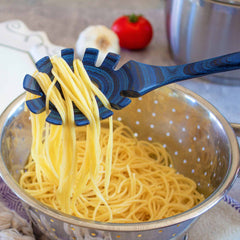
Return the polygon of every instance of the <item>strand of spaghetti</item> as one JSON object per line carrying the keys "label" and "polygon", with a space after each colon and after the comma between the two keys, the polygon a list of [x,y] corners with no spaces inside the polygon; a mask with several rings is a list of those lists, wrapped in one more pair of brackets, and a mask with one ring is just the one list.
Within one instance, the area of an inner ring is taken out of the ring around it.
{"label": "strand of spaghetti", "polygon": [[112,158],[113,140],[113,120],[111,116],[109,119],[109,135],[107,147],[106,153],[105,168],[105,195],[108,200],[108,191],[110,183],[111,174],[112,166]]}
{"label": "strand of spaghetti", "polygon": [[[92,113],[89,109],[90,114],[86,114],[86,113],[85,109],[82,109],[82,106],[86,106],[87,104],[85,100],[85,99],[89,99],[89,93],[87,92],[86,91],[84,96],[78,95],[78,99],[72,99],[76,105],[90,121],[88,128],[87,134],[93,139],[95,143],[94,143],[96,147],[93,147],[93,141],[89,139],[91,138],[89,136],[87,139],[87,143],[88,149],[93,149],[90,151],[86,151],[86,162],[87,164],[92,166],[91,170],[88,166],[88,169],[90,169],[92,175],[96,177],[98,170],[98,163],[97,159],[99,158],[98,154],[100,151],[100,147],[96,150],[99,140],[98,134],[95,131],[101,127],[98,127],[99,123],[97,125],[95,118],[97,117],[93,116],[92,117]],[[64,71],[63,77],[64,76],[65,78],[67,76],[71,78],[71,74],[69,74],[70,69],[69,66],[64,66],[66,67],[65,69],[62,67],[61,71]],[[62,79],[65,79],[62,77],[63,78],[58,77],[54,71],[53,72],[53,73],[60,83]],[[70,81],[73,85],[72,79],[69,79],[68,84]],[[59,60],[55,58],[55,64]],[[66,83],[62,86],[66,89]],[[73,92],[75,92],[71,89],[67,91]],[[65,74],[64,70],[68,71]],[[80,101],[77,100],[80,99]],[[96,110],[95,113],[97,112]]]}
{"label": "strand of spaghetti", "polygon": [[[62,125],[57,126],[57,125],[50,124],[50,128],[48,138],[48,147],[45,147],[48,149],[50,157],[52,161],[54,167],[56,171],[58,176],[60,175],[60,168],[62,160],[61,156],[63,155],[62,140],[63,136],[62,131],[63,133],[62,126]],[[47,122],[46,125],[48,124]],[[47,144],[46,142],[45,144]]]}
{"label": "strand of spaghetti", "polygon": [[[96,167],[92,169],[92,177],[93,175],[95,180],[97,176],[99,171],[100,161],[97,159],[100,159],[101,149],[99,144],[100,132],[100,120],[98,106],[95,95],[94,94],[91,89],[90,84],[87,80],[86,82],[85,76],[80,73],[82,73],[81,69],[77,68],[76,59],[74,62],[74,70],[77,76],[78,76],[82,79],[82,83],[85,87],[85,95],[88,95],[90,100],[88,103],[90,107],[94,117],[94,121],[88,126],[89,130],[89,132],[93,132],[94,130],[95,134],[92,136],[95,136],[94,140],[95,148],[94,147],[95,153],[94,151],[95,156],[94,158],[90,156],[89,157],[92,161],[91,165],[96,166]],[[94,141],[89,141],[90,144],[94,143],[92,142]]]}
{"label": "strand of spaghetti", "polygon": [[[54,102],[56,107],[61,115],[61,119],[62,117],[64,123],[65,119],[65,106],[60,94],[58,90],[50,79],[47,74],[39,73],[34,75],[36,79],[38,79],[39,84],[45,93],[47,98],[46,101],[46,108],[48,108],[48,103],[50,100]],[[48,145],[47,141],[51,141],[50,140],[54,141],[55,145],[55,146],[59,146],[56,144],[56,140],[55,136],[60,133],[58,129],[62,128],[60,127],[52,127],[51,125],[51,129],[54,128],[54,131],[50,131],[50,133],[54,133],[52,137],[47,128],[44,133],[49,135],[45,138],[46,159],[49,163],[48,166],[51,166],[52,171],[54,175],[58,178],[59,172],[58,167],[60,162],[58,161],[59,157],[60,155],[61,157],[60,151],[56,151],[61,147],[54,147],[53,148],[51,143],[49,148]],[[49,155],[49,149],[53,152],[51,158]],[[59,142],[61,138],[61,133],[60,136],[56,139],[60,139],[57,141]],[[48,129],[48,124],[46,122],[46,126]],[[55,179],[55,181],[59,181],[57,180]],[[55,153],[57,152],[58,154]]]}
{"label": "strand of spaghetti", "polygon": [[41,182],[41,173],[43,172],[48,176],[50,181],[57,182],[55,175],[52,173],[51,169],[47,163],[43,153],[44,151],[44,147],[42,141],[42,135],[44,130],[44,126],[43,122],[45,122],[45,113],[42,113],[36,117],[35,114],[31,114],[31,119],[33,123],[33,127],[32,132],[33,138],[37,138],[33,142],[31,150],[31,154],[34,159],[36,159],[36,165],[37,171],[36,171],[39,182]]}
{"label": "strand of spaghetti", "polygon": [[[60,93],[56,86],[53,86],[49,99],[50,101],[55,103],[55,106],[59,113],[63,122],[65,121],[66,117],[65,112],[66,114],[65,104],[63,98],[62,98]],[[34,75],[38,83],[45,94],[45,96],[47,92],[49,87],[51,84],[52,83],[51,80],[47,74],[39,72]]]}
{"label": "strand of spaghetti", "polygon": [[[87,132],[88,135],[92,137],[95,141],[93,141],[97,144],[98,139],[94,131],[95,128],[93,127],[96,125],[95,120],[90,111],[90,109],[87,113],[85,108],[85,111],[82,106],[86,106],[85,97],[80,95],[79,95],[77,100],[74,96],[73,100],[77,107],[80,107],[80,109],[87,118],[89,118],[90,122]],[[93,150],[96,148],[92,147],[90,137],[87,137],[88,141],[87,142],[87,149],[93,148],[89,151],[86,151],[86,159],[85,161],[88,166],[86,170],[89,171],[90,171],[89,160],[90,162],[91,160],[96,162],[96,156],[94,156],[96,152],[96,151]],[[54,70],[53,71],[52,70],[53,74],[58,80],[61,84],[63,90],[70,92],[72,91],[68,89],[66,85],[66,80],[64,83],[63,80],[65,78],[60,78]],[[96,164],[94,165],[95,164],[92,165],[94,169],[94,170],[90,172],[94,173],[96,172],[94,166],[96,166]]]}
{"label": "strand of spaghetti", "polygon": [[[96,151],[94,152],[89,149],[94,149],[91,144],[91,143],[90,139],[87,144],[86,151],[86,157],[85,162],[87,166],[87,170],[89,171],[91,165],[93,166],[93,171],[95,175],[96,169],[95,171],[97,164],[97,158]],[[69,72],[69,67],[65,68],[61,68],[63,75],[62,80],[66,80],[64,81],[66,87],[67,83],[71,83],[72,85],[70,85],[71,90],[69,91],[73,92],[72,89],[73,81],[72,80],[72,76]],[[69,198],[70,191],[69,190],[68,194],[61,194],[62,197],[60,198],[62,203],[66,206],[68,206],[67,209],[70,209],[70,205],[71,204],[65,200]],[[91,125],[94,125],[95,122],[93,117],[93,119],[90,119],[90,126],[87,135],[90,131],[91,136],[96,135],[94,132],[94,128]],[[62,164],[63,167],[61,172],[64,176],[63,170],[66,169],[65,173],[69,173],[69,168],[67,171],[66,165],[66,161],[65,164]],[[67,182],[66,181],[62,181],[59,185],[59,189],[60,189],[64,186],[69,185],[65,183]],[[87,98],[85,95],[84,97],[82,97],[83,101],[83,105],[84,103],[86,106],[85,99]],[[59,63],[60,66],[61,65],[61,61],[57,61],[60,59],[55,59],[55,61]],[[79,95],[78,97],[78,101],[75,102],[76,105],[78,105],[79,99]],[[72,189],[74,188],[74,186],[70,187],[68,186],[68,189]],[[67,88],[62,88],[63,91],[67,90],[65,89]],[[66,160],[66,157],[63,157],[64,160]],[[74,176],[76,180],[75,173],[74,175]],[[55,76],[57,75],[54,72]],[[69,108],[72,109],[72,106]],[[91,164],[91,163],[92,160],[93,164]],[[58,68],[58,72],[60,72],[59,70]],[[67,132],[69,129],[65,131]],[[56,66],[58,66],[58,65],[57,63]],[[61,178],[64,179],[64,178],[65,177]],[[70,97],[69,100],[70,102]],[[89,139],[91,138],[86,138]],[[84,169],[86,168],[81,168]],[[69,203],[69,204],[65,204],[68,203]]]}
{"label": "strand of spaghetti", "polygon": [[[99,151],[86,151],[86,158],[85,162],[87,166],[88,171],[90,170],[90,174],[96,178],[96,177],[98,170],[98,165],[99,161],[96,160],[100,157],[97,155]],[[97,144],[99,140],[99,136],[98,138],[97,135],[94,131],[95,131],[96,127],[93,127],[95,123],[96,121],[93,119],[94,120],[90,121],[90,125],[88,128],[87,134],[89,134],[89,131],[91,136],[95,136],[95,140],[97,141],[87,141],[87,149],[91,149],[92,150],[96,149]],[[64,70],[64,77],[72,78],[71,74],[69,74],[69,67],[65,66],[65,69],[62,66],[62,72],[63,70],[63,69],[67,71],[66,73]],[[87,93],[89,92],[85,93],[84,99],[89,99],[89,94],[87,98],[86,95],[90,93]],[[94,147],[91,143],[95,142],[95,149]],[[73,82],[72,81],[68,81],[69,84],[70,82],[73,86]],[[94,113],[96,116],[96,111],[97,113],[96,109]],[[85,170],[85,168],[81,168],[81,170]],[[84,173],[80,175],[87,175]],[[95,117],[94,115],[95,118],[99,118],[99,116]],[[59,61],[55,59],[55,62]],[[87,137],[87,139],[90,139],[90,137]],[[89,164],[92,168],[90,169]],[[77,101],[75,104],[77,105]],[[54,75],[56,76],[55,72]],[[70,80],[72,80],[71,78]],[[74,86],[76,86],[75,84]],[[71,85],[70,87],[72,87]],[[92,124],[93,126],[91,126]],[[90,97],[91,99],[91,96]],[[99,148],[100,150],[100,147]]]}
{"label": "strand of spaghetti", "polygon": [[76,165],[77,167],[76,159],[75,154],[76,156],[75,148],[76,150],[76,138],[74,126],[74,115],[72,102],[69,97],[65,92],[63,88],[63,94],[66,102],[67,108],[67,116],[66,122],[63,126],[63,147],[64,145],[63,151],[62,160],[60,168],[60,176],[57,194],[58,194],[60,205],[62,206],[62,210],[67,213],[70,213],[70,205],[71,207],[70,201],[75,182],[76,176]]}
{"label": "strand of spaghetti", "polygon": [[[88,92],[93,91],[94,93],[93,97],[94,95],[98,96],[98,97],[105,107],[109,108],[110,110],[110,105],[108,100],[107,99],[97,87],[93,84],[88,75],[82,63],[78,60],[76,60],[74,66],[76,70],[75,71],[80,75],[81,75],[83,80],[88,87]],[[108,190],[111,174],[112,153],[113,141],[113,129],[112,118],[113,117],[109,118],[109,137],[107,146],[105,165],[106,163],[105,172],[105,194],[108,199]],[[95,109],[98,110],[97,106],[95,106]]]}
{"label": "strand of spaghetti", "polygon": [[[89,94],[85,91],[86,92],[83,91],[85,87],[81,85],[79,86],[76,85],[75,82],[81,82],[82,84],[82,79],[80,78],[75,81],[74,80],[77,76],[73,74],[71,68],[66,64],[65,66],[63,63],[59,58],[55,57],[51,59],[54,68],[53,68],[52,72],[55,77],[57,77],[58,81],[65,90],[68,91],[68,94],[82,113],[83,113],[90,122],[93,121],[93,115],[91,111],[91,107],[87,100],[89,99]],[[68,81],[64,81],[67,77]]]}
{"label": "strand of spaghetti", "polygon": [[[99,198],[103,203],[106,207],[106,209],[109,214],[109,220],[111,221],[113,217],[111,207],[110,209],[109,205],[106,200],[103,196],[102,192],[99,189],[98,185],[95,181],[95,179],[91,179],[93,184],[93,187],[96,193]],[[96,207],[93,213],[93,219],[96,219],[97,208],[96,210]],[[106,215],[106,212],[105,213]]]}
{"label": "strand of spaghetti", "polygon": [[93,84],[94,83],[90,80],[89,76],[86,71],[84,67],[82,62],[78,59],[76,61],[77,69],[79,70],[82,77],[87,83],[91,88],[95,95],[98,96],[98,97],[103,104],[106,108],[111,109],[110,103],[109,102],[105,95],[101,92],[99,88]]}
{"label": "strand of spaghetti", "polygon": [[84,96],[83,98],[82,94],[78,95],[78,97],[74,96],[70,89],[67,87],[63,79],[59,77],[57,73],[56,73],[53,68],[52,72],[54,76],[60,84],[62,89],[63,88],[64,88],[68,95],[71,99],[76,105],[79,109],[86,117],[88,119],[92,119],[93,117],[91,115],[90,110],[86,109],[85,108],[85,112],[83,108],[84,102]]}
{"label": "strand of spaghetti", "polygon": [[[50,136],[49,131],[50,133],[50,127],[48,123],[46,123],[45,129],[46,127],[45,134],[45,148],[46,158],[47,162],[53,173],[56,177],[58,179],[59,177],[58,172],[60,172],[56,170],[57,165],[53,163],[56,162],[56,158],[58,158],[58,156],[56,155],[50,156],[50,154],[49,149],[50,151],[49,144],[50,146],[49,141],[51,140],[49,136]],[[53,87],[54,87],[56,83],[56,79],[54,79],[48,87],[47,89],[46,96],[46,101],[45,99],[46,105],[46,114],[47,116],[50,112],[49,107],[50,96],[52,93]]]}
{"label": "strand of spaghetti", "polygon": [[[35,115],[30,112],[32,128],[32,140],[31,151],[31,155],[34,157],[36,165],[37,171],[36,169],[36,174],[39,184],[40,182],[40,186],[42,185],[41,178],[40,168],[38,166],[40,165],[39,156],[39,152],[38,150],[41,146],[41,142],[39,142],[39,138],[34,138],[38,133],[39,130],[41,132],[42,127],[43,129],[43,121],[40,121],[40,125],[39,123],[38,128],[36,127],[37,123],[37,118],[36,120]],[[35,98],[33,94],[28,92],[27,91],[26,97],[26,101],[30,100],[31,99]],[[40,113],[42,114],[38,116],[38,120],[43,114],[44,116],[44,113]]]}
{"label": "strand of spaghetti", "polygon": [[[51,96],[51,100],[54,100],[56,108],[61,112],[63,112],[62,117],[64,122],[65,115],[64,112],[64,106],[63,102],[60,97],[60,94],[56,88],[52,83],[50,79],[47,74],[40,73],[36,73],[35,76],[41,88],[47,96],[47,92],[50,86],[51,86],[51,92],[53,92],[49,95]],[[44,172],[49,175],[50,180],[55,182],[56,184],[58,181],[58,177],[52,163],[54,161],[54,157],[52,161],[48,156],[44,156],[42,152],[48,150],[45,148],[43,143],[41,143],[41,145],[42,149],[38,151],[41,152],[42,158],[39,162],[42,169],[43,170],[47,168],[49,170]],[[37,127],[36,125],[38,133],[37,131],[38,136],[37,138],[39,142],[42,141],[42,135],[43,135],[45,131],[47,135],[48,133],[49,132],[44,129],[44,124],[42,124],[46,121],[41,120],[41,127],[40,129],[38,125]],[[44,114],[44,118],[46,118],[46,111]],[[37,119],[34,115],[33,119]],[[55,100],[59,99],[59,101]],[[37,144],[40,145],[40,143]]]}
{"label": "strand of spaghetti", "polygon": [[[89,107],[93,113],[93,114],[95,117],[95,119],[99,119],[99,112],[97,103],[95,94],[94,93],[92,90],[90,83],[91,82],[86,81],[86,76],[82,74],[82,69],[78,67],[77,60],[76,60],[73,62],[74,72],[76,74],[77,78],[82,80],[83,81],[77,81],[76,84],[77,84],[80,82],[82,83],[82,91],[84,92],[84,96],[87,97],[87,102]],[[98,124],[96,125],[97,129],[97,134],[100,135],[100,124]]]}

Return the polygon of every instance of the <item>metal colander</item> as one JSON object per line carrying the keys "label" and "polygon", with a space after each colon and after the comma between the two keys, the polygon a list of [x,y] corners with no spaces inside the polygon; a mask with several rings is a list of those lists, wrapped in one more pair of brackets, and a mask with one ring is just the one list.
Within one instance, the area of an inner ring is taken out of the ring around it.
{"label": "metal colander", "polygon": [[51,239],[74,240],[124,240],[128,239],[135,240],[162,240],[175,239],[180,240],[187,239],[186,233],[191,225],[198,217],[217,203],[229,189],[237,176],[239,169],[239,147],[233,129],[219,112],[210,104],[199,96],[180,86],[174,84],[169,87],[163,87],[133,101],[129,106],[122,110],[114,112],[114,117],[130,126],[137,137],[144,140],[161,142],[173,157],[174,166],[178,172],[196,181],[199,190],[207,199],[197,206],[181,214],[168,218],[151,222],[128,224],[102,223],[81,219],[64,214],[47,207],[25,193],[18,185],[19,171],[23,168],[30,150],[31,142],[31,134],[29,113],[24,111],[24,95],[17,98],[2,115],[0,119],[1,146],[0,167],[1,175],[7,185],[21,200],[35,228]]}

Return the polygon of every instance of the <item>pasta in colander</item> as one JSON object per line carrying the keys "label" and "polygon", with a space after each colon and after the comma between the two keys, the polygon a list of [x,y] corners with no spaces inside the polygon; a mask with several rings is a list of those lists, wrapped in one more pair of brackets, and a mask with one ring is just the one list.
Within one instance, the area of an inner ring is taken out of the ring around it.
{"label": "pasta in colander", "polygon": [[[109,102],[96,86],[91,82],[80,60],[74,60],[73,71],[63,59],[55,56],[51,60],[53,67],[52,71],[54,78],[52,82],[46,73],[36,72],[34,77],[46,95],[46,111],[39,114],[31,113],[32,131],[33,138],[30,156],[20,178],[20,186],[34,197],[43,203],[57,210],[82,218],[108,222],[127,223],[149,221],[160,219],[172,216],[192,208],[204,199],[204,196],[197,191],[196,183],[180,174],[172,167],[171,156],[161,144],[138,140],[129,127],[111,117],[107,120],[100,121],[96,99],[96,95],[108,109],[110,107]],[[46,122],[46,117],[49,113],[49,102],[55,106],[62,118],[63,125],[53,125]],[[83,127],[76,127],[74,121],[73,102],[89,120],[90,124]],[[56,82],[60,84],[64,98],[59,92],[55,84]],[[27,99],[36,98],[33,94],[27,92]]]}

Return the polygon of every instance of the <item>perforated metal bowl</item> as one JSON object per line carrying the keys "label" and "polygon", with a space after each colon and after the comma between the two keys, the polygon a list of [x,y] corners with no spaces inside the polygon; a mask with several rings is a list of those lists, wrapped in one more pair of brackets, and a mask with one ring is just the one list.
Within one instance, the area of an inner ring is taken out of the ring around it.
{"label": "perforated metal bowl", "polygon": [[133,129],[136,136],[149,141],[159,141],[167,148],[173,158],[175,168],[180,172],[196,181],[199,191],[206,195],[206,200],[197,206],[179,215],[157,221],[132,224],[118,224],[97,222],[81,219],[64,214],[47,207],[26,194],[18,185],[19,171],[23,168],[30,150],[31,142],[31,133],[29,116],[28,112],[24,112],[24,95],[17,98],[0,117],[0,145],[1,149],[0,164],[1,175],[8,186],[21,200],[29,216],[35,227],[51,239],[71,240],[76,239],[101,240],[150,240],[187,239],[186,233],[193,222],[201,215],[217,203],[231,187],[239,170],[239,147],[233,129],[220,113],[209,103],[194,93],[178,85],[172,85],[168,87],[163,87],[135,100],[127,107],[121,111],[117,111],[113,114],[119,121],[123,121]]}

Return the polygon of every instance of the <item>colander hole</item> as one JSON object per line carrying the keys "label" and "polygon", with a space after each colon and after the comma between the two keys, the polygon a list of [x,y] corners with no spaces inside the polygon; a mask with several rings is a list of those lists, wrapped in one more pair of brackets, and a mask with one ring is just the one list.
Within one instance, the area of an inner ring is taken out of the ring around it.
{"label": "colander hole", "polygon": [[200,129],[200,125],[197,125],[197,129]]}
{"label": "colander hole", "polygon": [[198,162],[202,161],[201,160],[198,156],[197,161]]}
{"label": "colander hole", "polygon": [[213,173],[213,177],[216,177],[216,173]]}
{"label": "colander hole", "polygon": [[192,169],[191,172],[194,173],[195,173],[195,169]]}
{"label": "colander hole", "polygon": [[174,123],[173,122],[171,119],[169,122],[170,125]]}
{"label": "colander hole", "polygon": [[186,158],[185,160],[184,158],[183,163],[186,164],[187,162]]}
{"label": "colander hole", "polygon": [[182,131],[185,132],[186,130],[185,126],[184,128],[183,126]]}
{"label": "colander hole", "polygon": [[210,135],[207,135],[207,139],[210,139]]}
{"label": "colander hole", "polygon": [[142,97],[139,97],[138,100],[141,101],[142,99]]}
{"label": "colander hole", "polygon": [[154,104],[158,104],[158,100],[154,100]]}
{"label": "colander hole", "polygon": [[49,219],[51,220],[49,221],[53,223],[55,221],[53,219]]}
{"label": "colander hole", "polygon": [[176,109],[174,108],[172,108],[172,112],[176,112]]}
{"label": "colander hole", "polygon": [[170,132],[168,132],[167,131],[166,136],[170,136]]}
{"label": "colander hole", "polygon": [[138,234],[137,237],[140,238],[143,236],[140,234]]}
{"label": "colander hole", "polygon": [[193,139],[195,141],[198,139],[194,136]]}
{"label": "colander hole", "polygon": [[187,119],[189,119],[189,116],[187,115],[184,117]]}
{"label": "colander hole", "polygon": [[118,121],[122,121],[122,118],[120,117],[117,118]]}
{"label": "colander hole", "polygon": [[207,172],[204,172],[204,176],[207,176]]}
{"label": "colander hole", "polygon": [[139,125],[141,123],[138,121],[136,121],[136,125]]}
{"label": "colander hole", "polygon": [[175,151],[174,154],[177,155],[178,155],[178,151]]}
{"label": "colander hole", "polygon": [[139,109],[138,107],[137,112],[139,112],[140,114],[141,110],[140,107]]}
{"label": "colander hole", "polygon": [[151,141],[152,141],[152,137],[148,137],[148,140]]}
{"label": "colander hole", "polygon": [[179,139],[179,143],[182,143],[182,139]]}
{"label": "colander hole", "polygon": [[210,165],[213,165],[213,161],[210,161]]}
{"label": "colander hole", "polygon": [[54,228],[50,229],[54,232],[57,230]]}
{"label": "colander hole", "polygon": [[163,147],[166,148],[168,146],[165,144],[163,144]]}
{"label": "colander hole", "polygon": [[156,115],[155,111],[154,113],[153,111],[152,116],[155,117]]}
{"label": "colander hole", "polygon": [[192,149],[190,148],[189,147],[188,152],[192,152]]}
{"label": "colander hole", "polygon": [[154,124],[150,124],[150,128],[154,129],[153,128],[155,127]]}
{"label": "colander hole", "polygon": [[205,147],[202,147],[202,151],[205,151]]}
{"label": "colander hole", "polygon": [[138,137],[138,133],[135,132],[134,135],[136,137]]}

